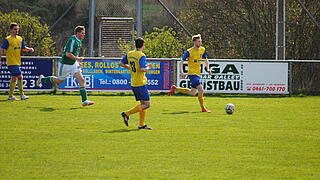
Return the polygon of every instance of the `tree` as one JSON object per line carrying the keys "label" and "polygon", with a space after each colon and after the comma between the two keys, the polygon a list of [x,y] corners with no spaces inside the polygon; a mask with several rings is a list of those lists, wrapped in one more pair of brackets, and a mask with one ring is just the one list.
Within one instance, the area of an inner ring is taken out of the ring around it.
{"label": "tree", "polygon": [[[145,53],[147,57],[156,58],[170,58],[181,57],[186,46],[178,39],[177,34],[173,29],[166,26],[165,26],[161,28],[153,27],[153,32],[149,33],[146,32],[144,36],[142,37],[144,38],[146,47],[145,46],[144,53]],[[120,45],[119,46],[120,49],[125,53],[131,49],[131,43],[129,43],[119,40]]]}
{"label": "tree", "polygon": [[46,34],[47,31],[48,33],[48,27],[46,24],[42,24],[40,21],[40,17],[33,17],[31,16],[27,13],[15,10],[13,11],[5,14],[0,12],[0,25],[1,39],[3,39],[10,34],[9,29],[9,25],[11,22],[15,22],[19,24],[20,28],[20,32],[19,34],[23,37],[25,41],[27,46],[33,47],[36,51],[31,55],[51,56],[55,55],[55,51],[53,39],[52,41],[50,34]]}
{"label": "tree", "polygon": [[[219,1],[213,1],[201,0],[197,1],[191,0],[186,0],[186,5],[184,9],[180,11],[180,18],[190,30],[194,34],[202,34],[207,46],[208,52],[216,58],[234,58],[265,59],[275,59],[275,54],[276,4],[276,0],[267,0],[259,1],[253,0],[241,1],[237,0]],[[287,52],[286,57],[290,59],[320,59],[320,51],[319,46],[320,40],[320,32],[306,15],[296,1],[291,1],[287,3]],[[320,1],[310,0],[306,5],[312,14],[316,15],[316,19],[320,19]]]}

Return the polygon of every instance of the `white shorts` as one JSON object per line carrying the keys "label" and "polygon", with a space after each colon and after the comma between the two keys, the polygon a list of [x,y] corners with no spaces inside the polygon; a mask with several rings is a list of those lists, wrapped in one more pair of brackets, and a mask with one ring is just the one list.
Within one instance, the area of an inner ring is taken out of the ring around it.
{"label": "white shorts", "polygon": [[69,75],[73,75],[79,72],[81,73],[81,69],[79,63],[76,61],[73,65],[63,64],[60,62],[59,61],[58,68],[58,78],[59,80],[63,80],[67,78]]}

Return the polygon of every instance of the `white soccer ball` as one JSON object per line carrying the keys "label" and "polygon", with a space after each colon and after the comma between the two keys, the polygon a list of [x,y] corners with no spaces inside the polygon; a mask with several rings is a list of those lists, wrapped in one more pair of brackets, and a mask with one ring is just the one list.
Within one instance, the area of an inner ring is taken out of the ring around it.
{"label": "white soccer ball", "polygon": [[225,110],[227,114],[231,114],[234,113],[235,109],[235,106],[231,103],[230,103],[225,106]]}

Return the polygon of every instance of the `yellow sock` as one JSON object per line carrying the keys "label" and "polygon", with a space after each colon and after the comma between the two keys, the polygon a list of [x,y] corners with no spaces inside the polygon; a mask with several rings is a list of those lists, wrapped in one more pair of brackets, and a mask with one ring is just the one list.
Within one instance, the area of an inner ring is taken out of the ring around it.
{"label": "yellow sock", "polygon": [[187,88],[183,88],[177,87],[175,90],[181,93],[188,95],[190,95],[190,92],[191,90]]}
{"label": "yellow sock", "polygon": [[18,80],[18,86],[20,94],[21,95],[23,95],[24,94],[23,89],[23,85],[22,80]]}
{"label": "yellow sock", "polygon": [[135,113],[143,111],[142,110],[142,108],[140,104],[131,109],[126,112],[125,111],[126,115],[130,116],[131,114],[135,114]]}
{"label": "yellow sock", "polygon": [[147,110],[145,109],[141,111],[140,112],[140,126],[144,126],[145,124],[146,114]]}
{"label": "yellow sock", "polygon": [[204,109],[205,108],[204,101],[204,93],[198,93],[198,98],[201,108]]}
{"label": "yellow sock", "polygon": [[12,82],[14,81],[10,81],[10,87],[9,96],[13,96],[14,91],[16,86],[16,81]]}

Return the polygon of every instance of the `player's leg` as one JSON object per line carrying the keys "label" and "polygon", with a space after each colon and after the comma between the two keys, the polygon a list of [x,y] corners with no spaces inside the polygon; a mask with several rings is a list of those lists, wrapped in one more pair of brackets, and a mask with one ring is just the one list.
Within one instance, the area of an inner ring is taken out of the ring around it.
{"label": "player's leg", "polygon": [[[170,92],[168,94],[169,96],[173,94],[174,94],[175,91],[188,95],[190,95],[194,96],[195,94],[194,90],[193,89],[196,89],[197,83],[201,84],[200,83],[200,77],[196,75],[188,75],[189,80],[190,78],[191,86],[192,87],[191,89],[187,88],[177,87],[175,85],[171,86]],[[197,81],[198,79],[198,83]]]}
{"label": "player's leg", "polygon": [[17,77],[18,87],[21,99],[21,100],[25,100],[30,98],[24,94],[23,83],[23,75],[21,74],[18,76]]}
{"label": "player's leg", "polygon": [[170,93],[169,91],[168,96],[169,96],[173,95],[176,91],[187,95],[190,95],[191,91],[191,89],[187,88],[177,87],[174,85],[172,85],[170,89]]}
{"label": "player's leg", "polygon": [[8,100],[18,100],[14,95],[14,91],[16,86],[17,80],[18,78],[16,76],[12,76],[10,80],[10,84],[9,95]]}
{"label": "player's leg", "polygon": [[19,100],[15,97],[14,96],[14,92],[18,79],[18,78],[22,73],[20,67],[21,66],[15,65],[11,65],[7,67],[10,72],[11,76],[10,82],[9,95],[8,100]]}
{"label": "player's leg", "polygon": [[68,77],[70,73],[70,68],[73,66],[63,64],[59,62],[58,67],[58,77],[54,76],[49,76],[45,77],[42,75],[40,75],[36,83],[37,86],[39,86],[44,83],[58,84],[63,83],[64,79]]}
{"label": "player's leg", "polygon": [[[122,113],[122,115],[128,116],[127,117],[128,121],[129,120],[129,116],[131,115],[142,111],[142,104],[139,104],[134,107]],[[140,87],[132,87],[132,90],[134,94],[136,101],[141,101],[141,91]]]}
{"label": "player's leg", "polygon": [[202,112],[207,112],[211,113],[209,112],[212,112],[205,107],[204,98],[204,90],[202,85],[201,84],[197,86],[198,94],[198,100],[202,110]]}
{"label": "player's leg", "polygon": [[80,71],[76,73],[75,72],[74,76],[77,80],[79,84],[80,88],[80,94],[82,98],[82,105],[84,106],[93,105],[94,103],[93,101],[89,101],[87,98],[87,91],[85,87],[85,80],[81,72]]}
{"label": "player's leg", "polygon": [[191,89],[187,88],[176,87],[175,91],[188,95],[190,95],[191,91]]}
{"label": "player's leg", "polygon": [[140,101],[140,104],[139,104],[127,111],[121,113],[122,116],[124,120],[124,122],[128,127],[128,123],[129,117],[131,115],[139,112],[140,118],[140,126],[137,128],[142,129],[152,129],[144,124],[146,116],[146,108],[147,110],[150,106],[150,96],[146,86],[142,86],[138,87],[132,87],[132,90],[136,99],[136,101]]}
{"label": "player's leg", "polygon": [[151,104],[150,100],[150,96],[146,86],[143,86],[140,91],[141,95],[140,97],[141,101],[140,100],[142,111],[141,110],[139,114],[140,118],[140,122],[138,128],[139,129],[145,129],[152,130],[152,128],[147,126],[145,123],[146,117],[147,109],[150,108]]}
{"label": "player's leg", "polygon": [[146,129],[151,130],[153,129],[145,124],[147,109],[150,108],[151,103],[149,102],[151,101],[140,101],[141,103],[142,111],[140,111],[140,122],[138,128],[139,129]]}
{"label": "player's leg", "polygon": [[140,127],[146,126],[145,125],[146,113],[148,108],[149,108],[151,103],[149,102],[151,101],[140,101],[142,110],[139,112],[140,120],[140,124],[139,122]]}
{"label": "player's leg", "polygon": [[55,84],[59,84],[63,82],[65,80],[60,80],[58,77],[54,76],[49,76],[45,77],[42,75],[40,75],[36,83],[37,86],[40,86],[40,84],[48,83]]}
{"label": "player's leg", "polygon": [[200,77],[196,75],[189,75],[188,77],[190,80],[191,85],[191,89],[185,88],[180,88],[178,89],[177,87],[177,91],[180,92],[181,92],[188,95],[195,96],[197,92],[197,86],[201,85],[200,84]]}

